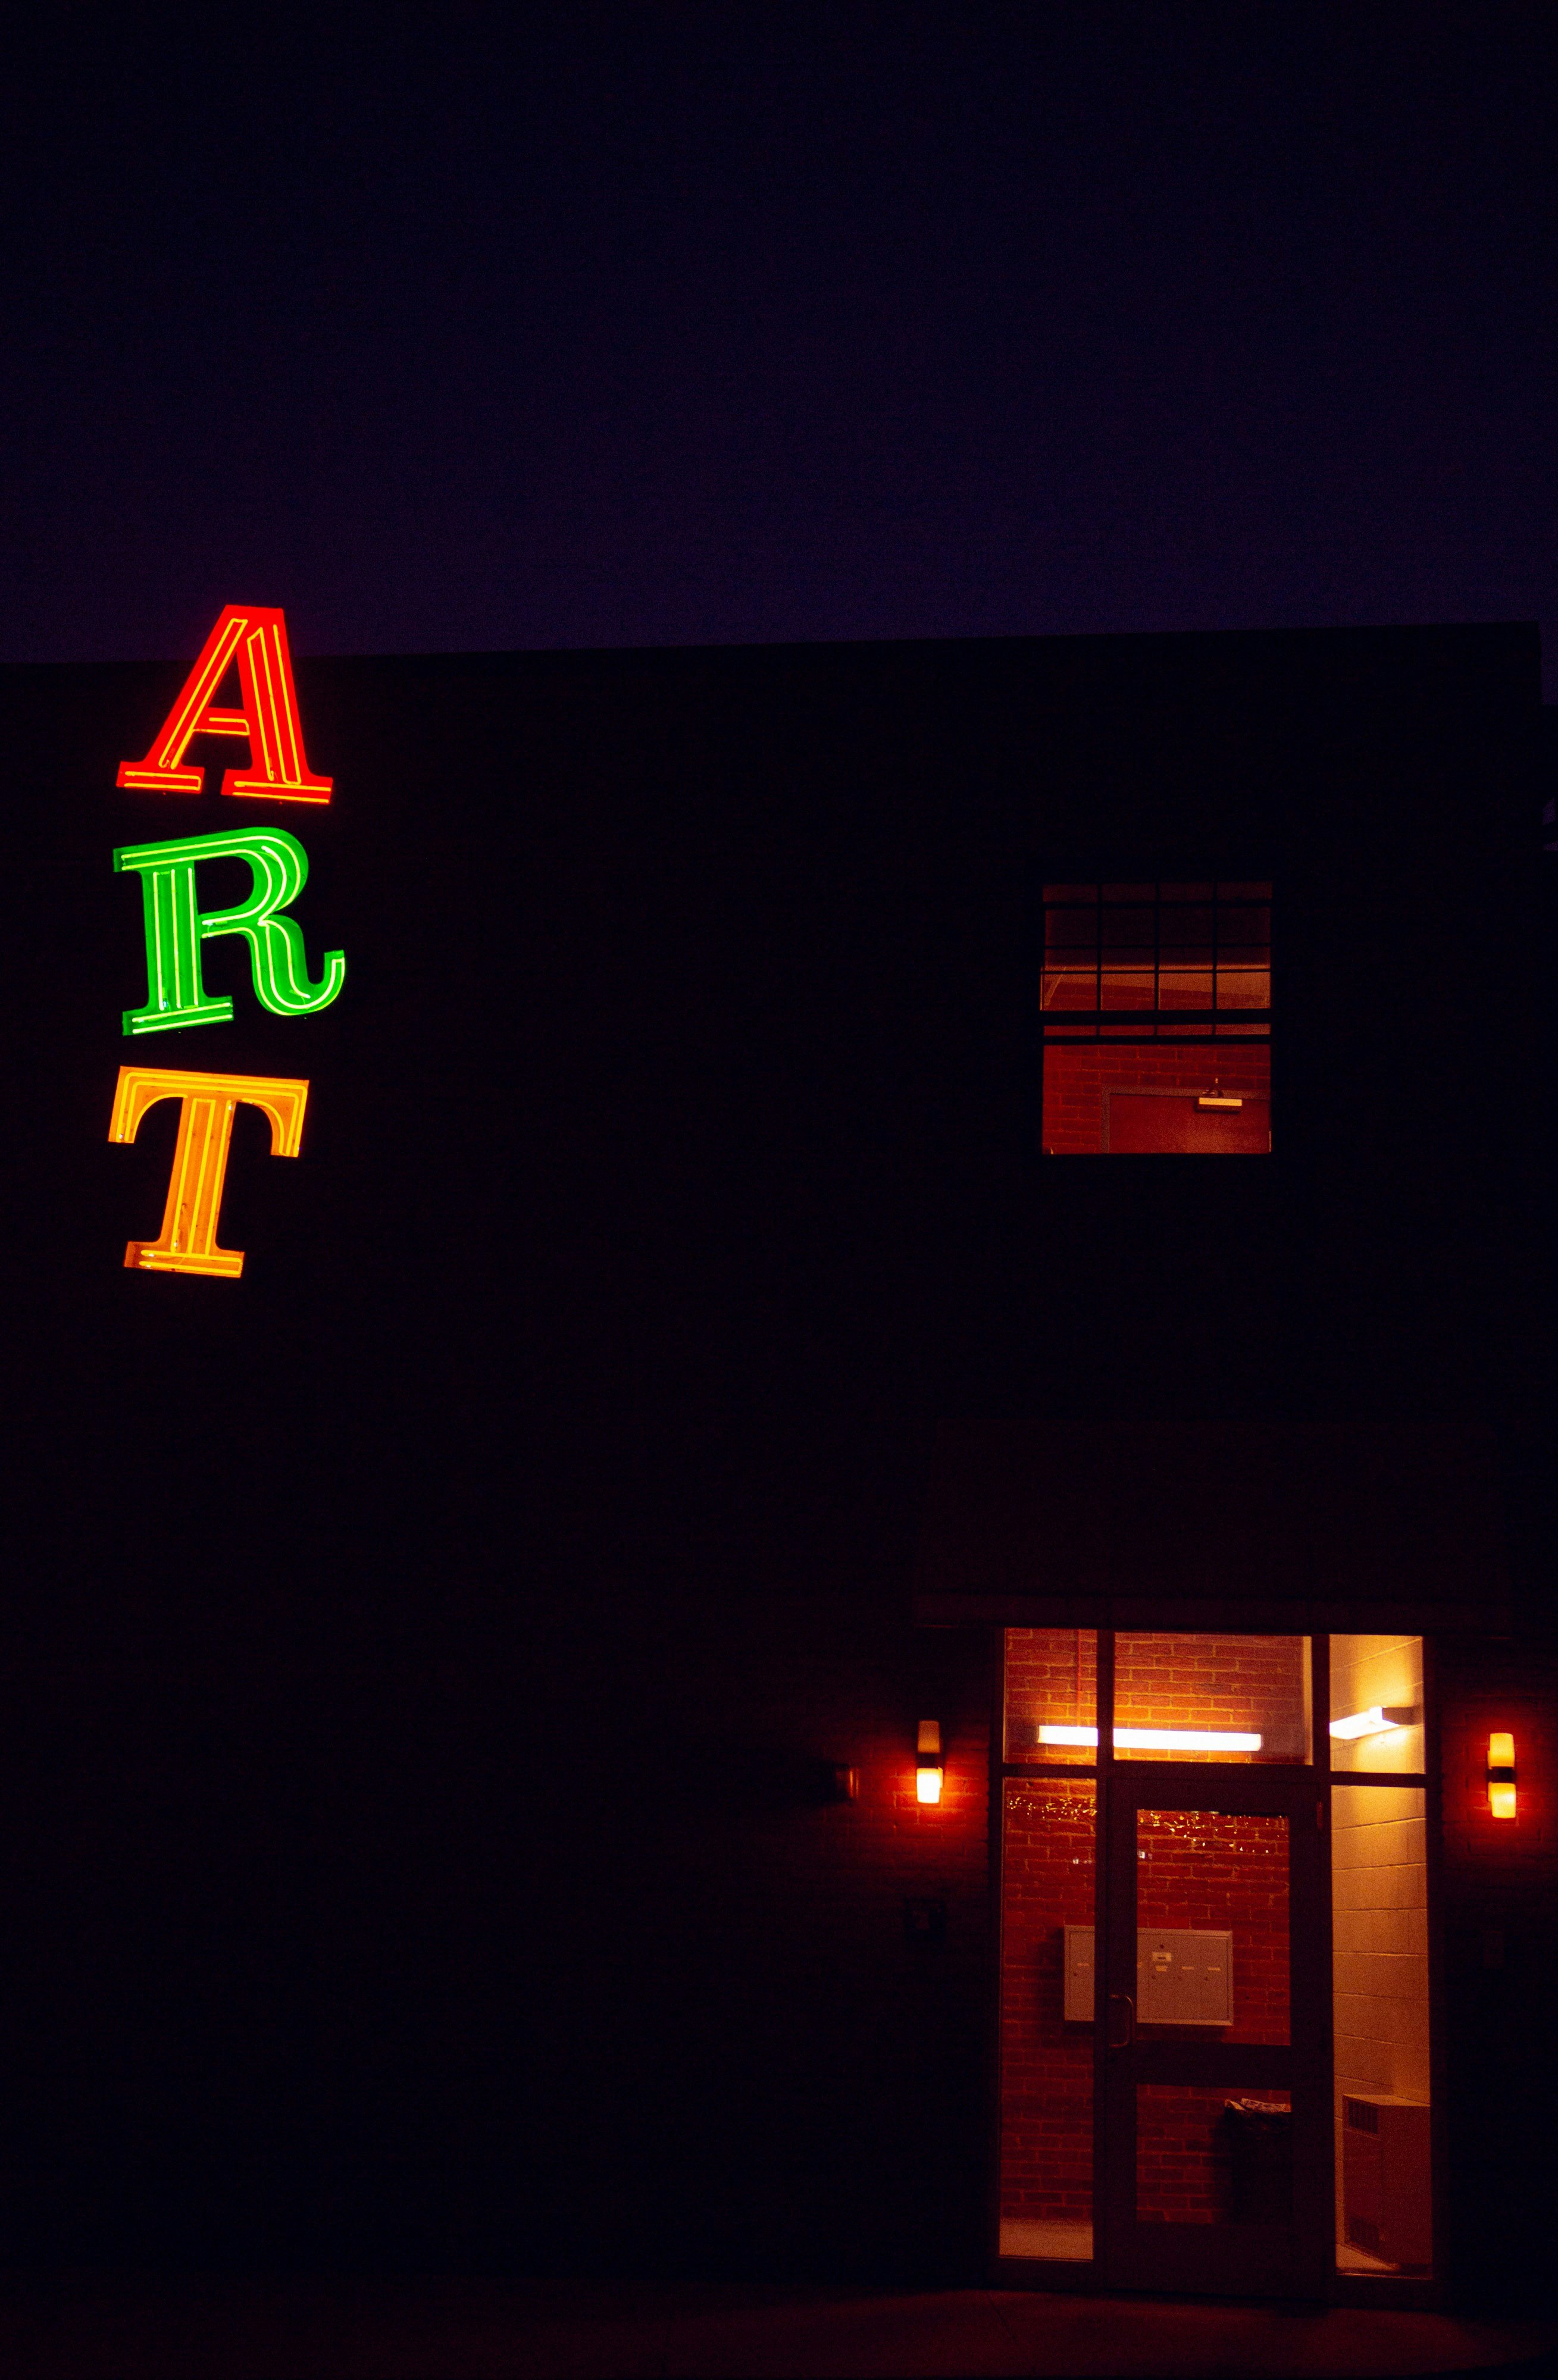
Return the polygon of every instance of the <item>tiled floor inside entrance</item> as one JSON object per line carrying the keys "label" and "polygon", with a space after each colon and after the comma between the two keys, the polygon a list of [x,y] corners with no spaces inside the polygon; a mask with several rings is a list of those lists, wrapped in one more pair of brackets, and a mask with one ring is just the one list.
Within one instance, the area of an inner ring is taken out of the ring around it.
{"label": "tiled floor inside entrance", "polygon": [[1003,2217],[1000,2226],[1000,2252],[1003,2256],[1036,2258],[1055,2261],[1089,2261],[1094,2252],[1091,2223]]}
{"label": "tiled floor inside entrance", "polygon": [[[1000,2226],[1000,2251],[1001,2256],[1058,2262],[1089,2261],[1094,2253],[1092,2228],[1089,2223],[1003,2217]],[[1398,2270],[1357,2246],[1344,2242],[1338,2245],[1336,2256],[1337,2269],[1343,2273],[1385,2275]]]}

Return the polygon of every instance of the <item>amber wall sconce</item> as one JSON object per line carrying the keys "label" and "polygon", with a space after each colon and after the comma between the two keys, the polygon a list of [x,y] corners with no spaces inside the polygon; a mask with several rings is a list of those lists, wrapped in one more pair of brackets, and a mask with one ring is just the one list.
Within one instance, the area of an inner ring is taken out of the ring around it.
{"label": "amber wall sconce", "polygon": [[1496,1731],[1489,1735],[1487,1778],[1490,1813],[1495,1819],[1514,1819],[1516,1815],[1516,1788],[1514,1741],[1512,1731]]}
{"label": "amber wall sconce", "polygon": [[938,1805],[942,1797],[943,1776],[940,1722],[933,1720],[921,1720],[918,1726],[917,1799],[921,1804]]}

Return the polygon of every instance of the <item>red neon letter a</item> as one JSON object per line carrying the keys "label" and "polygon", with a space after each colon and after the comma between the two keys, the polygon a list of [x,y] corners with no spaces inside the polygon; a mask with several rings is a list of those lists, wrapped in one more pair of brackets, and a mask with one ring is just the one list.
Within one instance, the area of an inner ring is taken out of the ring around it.
{"label": "red neon letter a", "polygon": [[[142,761],[121,763],[116,782],[120,788],[196,794],[202,790],[203,768],[183,765],[189,744],[200,734],[245,737],[250,746],[248,770],[228,769],[222,783],[223,795],[327,803],[334,780],[311,773],[306,759],[283,613],[275,608],[228,605],[223,611],[159,734]],[[242,710],[213,709],[212,698],[235,661],[238,671]]]}

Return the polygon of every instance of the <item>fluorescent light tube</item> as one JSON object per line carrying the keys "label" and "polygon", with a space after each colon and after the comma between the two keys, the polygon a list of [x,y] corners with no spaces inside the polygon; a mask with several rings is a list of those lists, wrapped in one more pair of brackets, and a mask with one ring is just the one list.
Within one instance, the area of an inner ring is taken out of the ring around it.
{"label": "fluorescent light tube", "polygon": [[[1252,1752],[1261,1749],[1263,1738],[1260,1733],[1227,1730],[1116,1727],[1114,1732],[1114,1748],[1136,1750]],[[1099,1739],[1096,1728],[1041,1725],[1037,1732],[1041,1744],[1096,1747]]]}

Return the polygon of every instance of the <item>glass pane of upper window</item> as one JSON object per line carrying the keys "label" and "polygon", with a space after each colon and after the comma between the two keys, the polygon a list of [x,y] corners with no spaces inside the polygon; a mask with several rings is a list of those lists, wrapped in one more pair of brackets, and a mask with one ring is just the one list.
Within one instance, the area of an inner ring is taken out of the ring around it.
{"label": "glass pane of upper window", "polygon": [[1303,1637],[1120,1633],[1115,1639],[1114,1751],[1117,1759],[1255,1763],[1308,1761],[1310,1756],[1308,1702],[1308,1640]]}
{"label": "glass pane of upper window", "polygon": [[1012,1629],[1005,1635],[1004,1756],[1007,1761],[1091,1765],[1096,1758],[1097,1634],[1091,1629]]}

